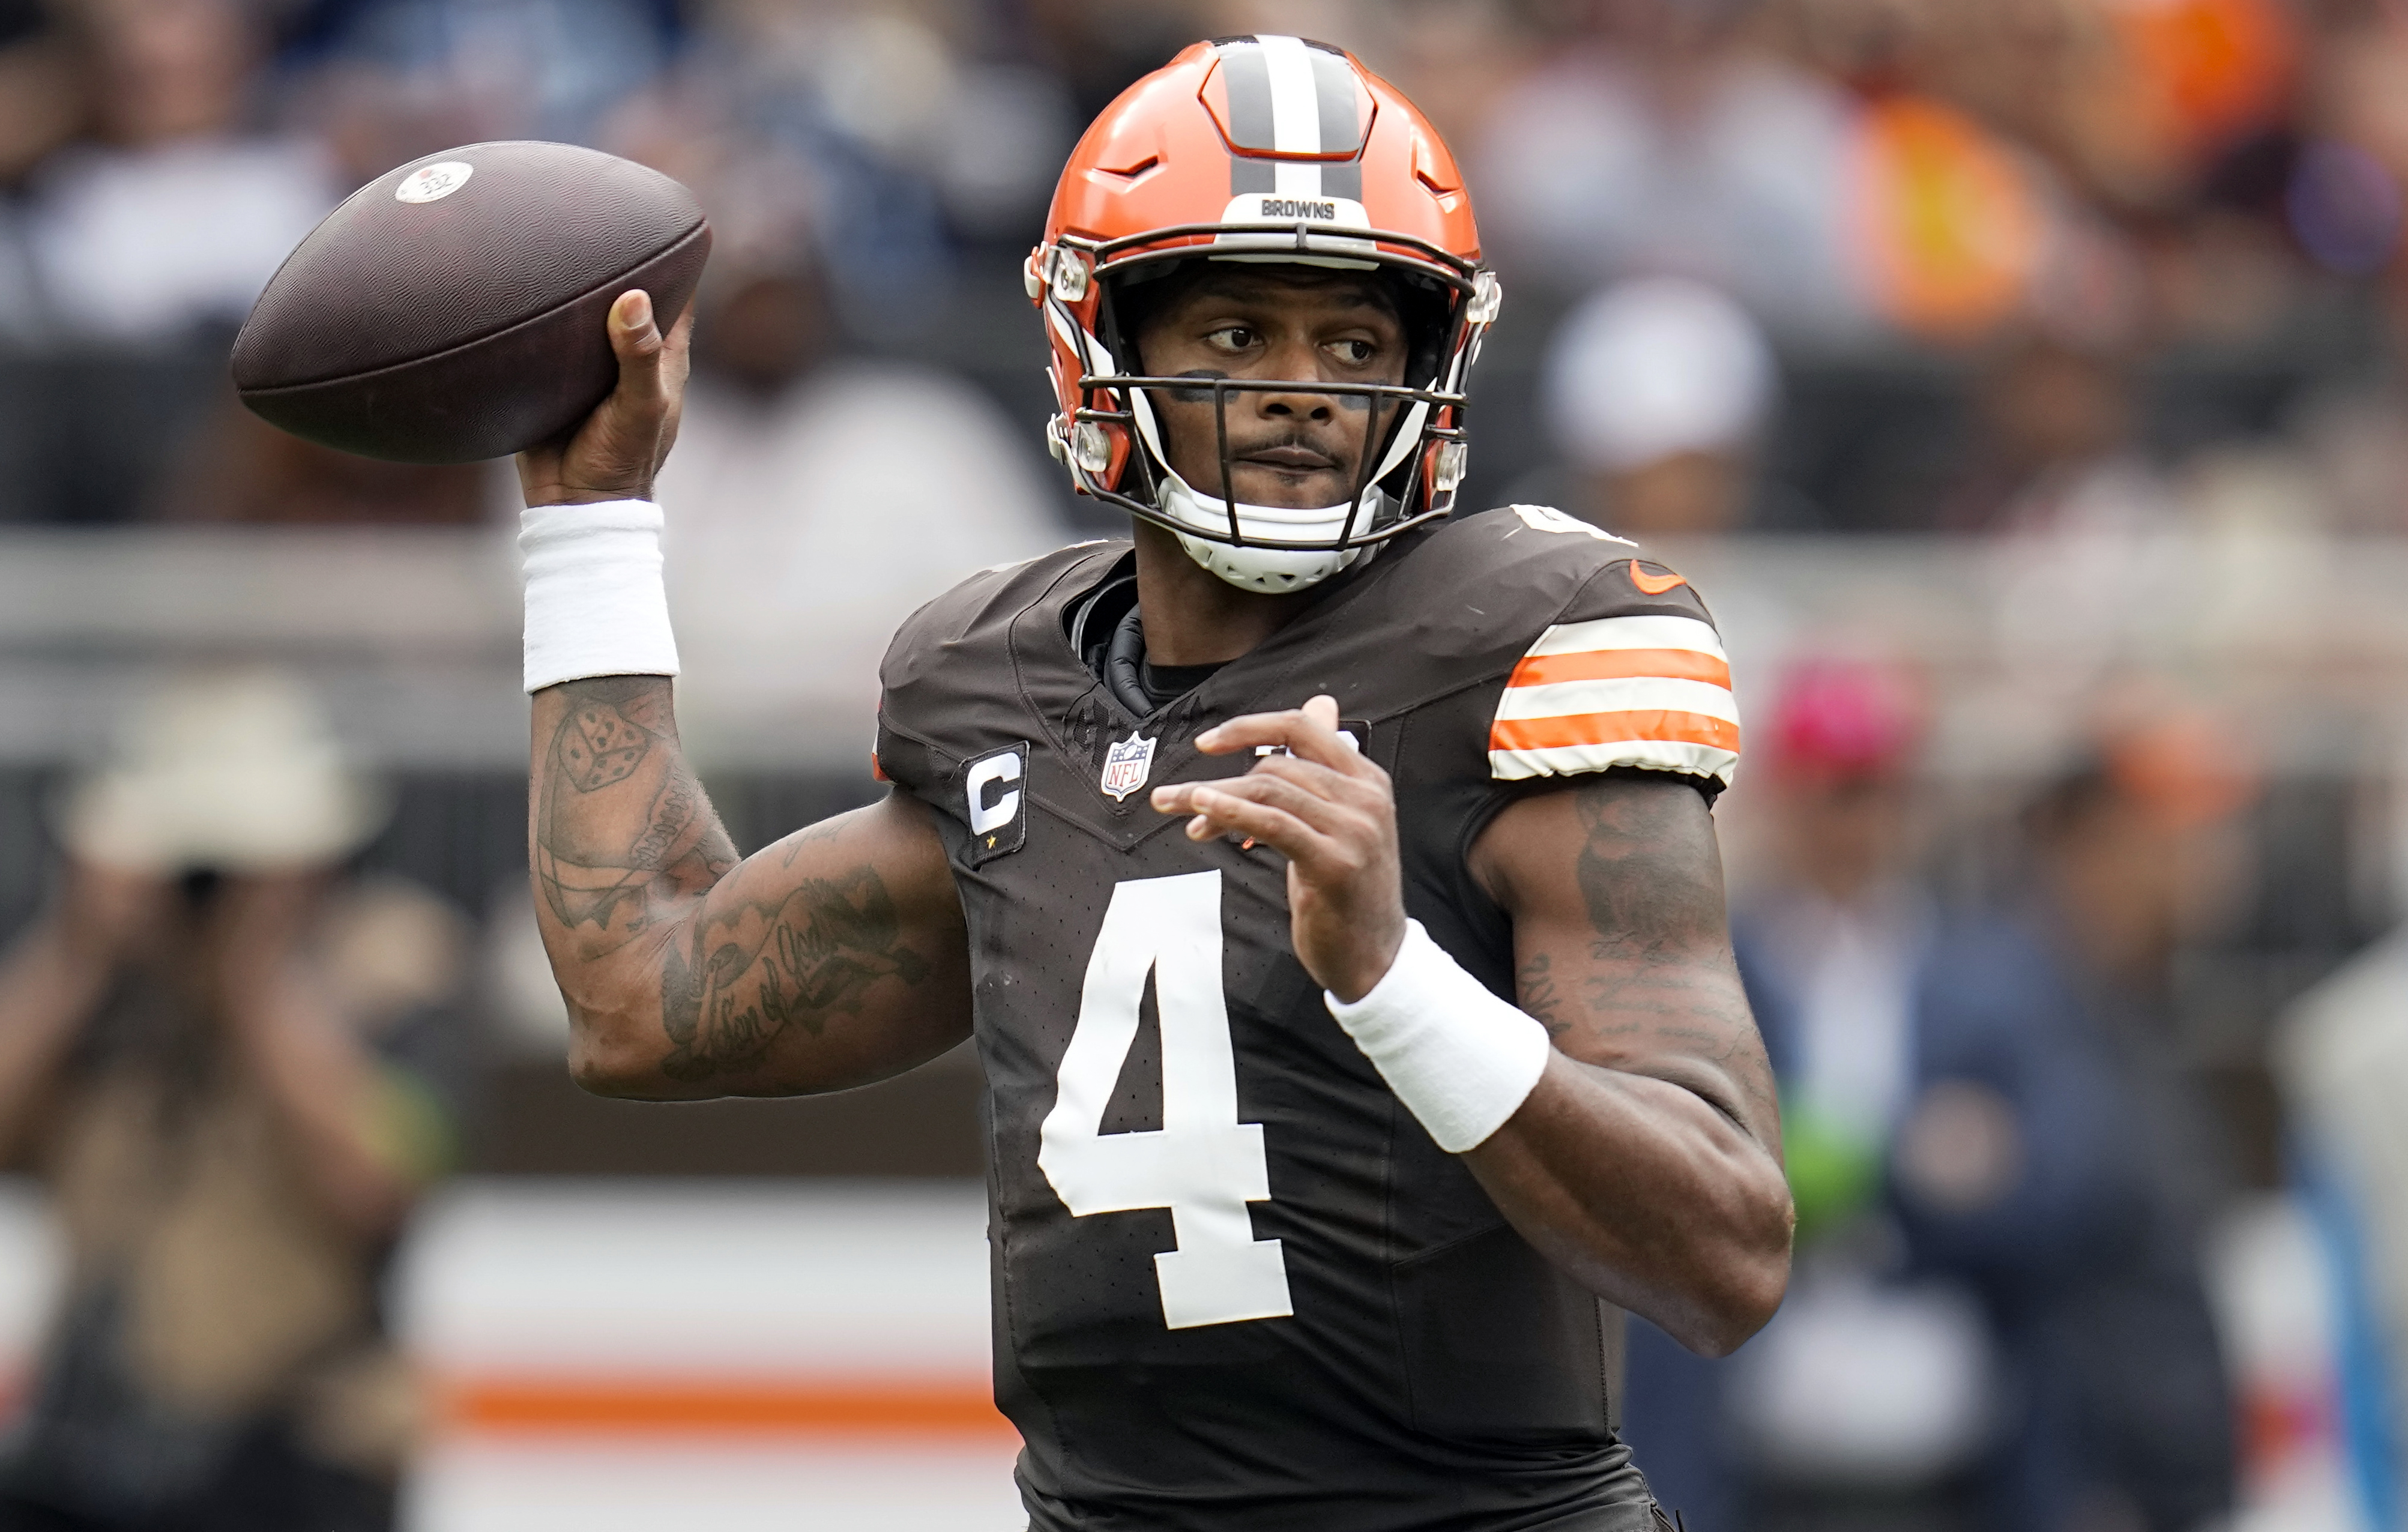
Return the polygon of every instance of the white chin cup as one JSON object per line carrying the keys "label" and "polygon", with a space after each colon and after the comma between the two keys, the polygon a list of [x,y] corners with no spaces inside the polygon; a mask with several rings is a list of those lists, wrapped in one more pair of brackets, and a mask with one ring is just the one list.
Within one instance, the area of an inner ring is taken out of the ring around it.
{"label": "white chin cup", "polygon": [[[1298,550],[1234,545],[1202,534],[1206,529],[1226,538],[1228,527],[1228,508],[1220,498],[1200,495],[1176,473],[1164,471],[1159,508],[1173,521],[1198,533],[1178,532],[1180,544],[1201,567],[1239,588],[1275,594],[1310,587],[1350,566],[1363,551],[1359,545],[1341,550]],[[1265,507],[1240,502],[1235,508],[1240,536],[1288,540],[1336,539],[1347,529],[1352,510],[1353,536],[1367,534],[1382,497],[1374,485],[1351,508],[1343,504],[1320,508]]]}

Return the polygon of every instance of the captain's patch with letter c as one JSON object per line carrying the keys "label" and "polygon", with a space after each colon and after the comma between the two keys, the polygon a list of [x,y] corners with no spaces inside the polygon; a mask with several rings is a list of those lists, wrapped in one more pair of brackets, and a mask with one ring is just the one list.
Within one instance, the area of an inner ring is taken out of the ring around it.
{"label": "captain's patch with letter c", "polygon": [[969,760],[964,766],[962,776],[966,803],[966,816],[971,837],[967,858],[973,867],[992,858],[1021,850],[1026,838],[1026,797],[1024,781],[1030,746],[1023,741]]}

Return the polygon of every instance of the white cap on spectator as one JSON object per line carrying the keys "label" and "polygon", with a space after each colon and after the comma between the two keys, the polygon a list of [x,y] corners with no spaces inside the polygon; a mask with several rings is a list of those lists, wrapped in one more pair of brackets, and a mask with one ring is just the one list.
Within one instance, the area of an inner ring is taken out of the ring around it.
{"label": "white cap on spectator", "polygon": [[1623,471],[1683,452],[1730,452],[1749,446],[1772,408],[1777,386],[1773,356],[1758,326],[1735,302],[1713,288],[1685,279],[1652,278],[1625,281],[1593,295],[1574,310],[1558,331],[1545,369],[1546,405],[1557,448],[1570,461],[1590,470]]}
{"label": "white cap on spectator", "polygon": [[56,829],[70,852],[98,864],[166,873],[203,867],[245,874],[328,864],[348,856],[373,837],[389,818],[390,798],[347,760],[314,696],[298,679],[270,668],[236,667],[179,674],[121,718],[113,759],[74,785],[58,808]]}

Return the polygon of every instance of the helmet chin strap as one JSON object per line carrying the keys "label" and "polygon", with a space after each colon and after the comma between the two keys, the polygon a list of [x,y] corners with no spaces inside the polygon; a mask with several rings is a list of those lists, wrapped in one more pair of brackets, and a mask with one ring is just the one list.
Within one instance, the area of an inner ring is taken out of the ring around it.
{"label": "helmet chin strap", "polygon": [[[1176,536],[1191,558],[1217,577],[1242,589],[1276,594],[1307,588],[1345,568],[1361,555],[1362,546],[1309,550],[1266,548],[1250,541],[1242,546],[1181,530]],[[1240,536],[1292,540],[1321,538],[1334,543],[1342,536],[1358,537],[1368,532],[1385,496],[1372,484],[1354,504],[1315,508],[1264,507],[1239,501],[1235,508]],[[1200,495],[1176,471],[1164,466],[1157,507],[1183,527],[1210,528],[1226,537],[1229,508],[1221,497]]]}
{"label": "helmet chin strap", "polygon": [[1360,537],[1369,532],[1385,498],[1378,482],[1403,462],[1417,442],[1428,406],[1417,401],[1392,435],[1391,445],[1356,502],[1319,508],[1267,507],[1238,501],[1235,508],[1239,534],[1248,540],[1243,546],[1227,542],[1230,506],[1220,496],[1199,494],[1171,465],[1147,391],[1137,389],[1128,392],[1138,435],[1159,477],[1156,507],[1185,529],[1175,534],[1191,558],[1216,577],[1242,589],[1276,594],[1309,588],[1352,565],[1362,553],[1361,546],[1324,550],[1274,549],[1254,545],[1255,537],[1292,541]]}

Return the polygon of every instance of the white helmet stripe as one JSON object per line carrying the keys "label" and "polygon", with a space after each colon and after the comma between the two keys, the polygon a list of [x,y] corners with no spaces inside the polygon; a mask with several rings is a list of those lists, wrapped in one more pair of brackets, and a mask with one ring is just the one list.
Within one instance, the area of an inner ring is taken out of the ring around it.
{"label": "white helmet stripe", "polygon": [[1310,51],[1297,36],[1259,34],[1254,40],[1260,45],[1269,79],[1272,114],[1273,148],[1276,153],[1315,155],[1322,153],[1321,109]]}

